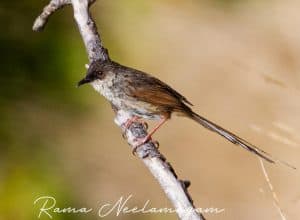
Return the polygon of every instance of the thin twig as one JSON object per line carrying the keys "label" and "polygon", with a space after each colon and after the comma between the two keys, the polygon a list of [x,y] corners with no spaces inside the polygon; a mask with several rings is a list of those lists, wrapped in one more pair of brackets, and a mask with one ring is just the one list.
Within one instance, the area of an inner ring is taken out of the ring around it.
{"label": "thin twig", "polygon": [[[149,142],[144,144],[137,149],[137,155],[143,162],[158,182],[175,208],[175,210],[180,219],[185,220],[204,220],[203,214],[198,213],[193,204],[193,202],[186,188],[190,185],[190,181],[179,180],[172,166],[167,162],[165,157],[159,152],[154,142]],[[47,22],[50,15],[60,8],[68,4],[72,4],[74,11],[74,17],[77,24],[86,48],[88,55],[90,61],[99,60],[105,60],[109,59],[108,51],[102,46],[102,42],[97,30],[97,28],[89,12],[89,6],[96,0],[51,0],[49,4],[44,9],[40,16],[36,20],[33,27],[33,30],[38,31],[43,29]],[[124,124],[132,117],[127,112],[114,108],[116,115],[115,122],[122,130],[127,135],[123,135],[132,148],[136,144],[135,140],[147,136],[147,130],[144,125],[145,124],[134,122],[129,129],[125,129]]]}
{"label": "thin twig", "polygon": [[[51,0],[48,5],[47,5],[43,8],[42,13],[38,16],[34,22],[33,27],[32,26],[33,31],[42,31],[47,23],[51,15],[59,9],[63,8],[66,4],[67,5],[71,4],[71,0]],[[88,4],[90,5],[96,1],[97,0],[88,0]]]}
{"label": "thin twig", "polygon": [[49,18],[54,12],[63,7],[66,5],[71,3],[71,0],[51,0],[49,4],[45,6],[42,12],[36,19],[33,25],[32,29],[35,31],[42,31],[43,29],[47,23]]}
{"label": "thin twig", "polygon": [[274,207],[276,208],[282,220],[287,220],[287,218],[286,218],[284,213],[280,206],[278,197],[271,182],[268,174],[266,170],[263,162],[261,158],[259,158],[259,159],[263,174],[264,174],[265,179],[272,194],[273,202]]}

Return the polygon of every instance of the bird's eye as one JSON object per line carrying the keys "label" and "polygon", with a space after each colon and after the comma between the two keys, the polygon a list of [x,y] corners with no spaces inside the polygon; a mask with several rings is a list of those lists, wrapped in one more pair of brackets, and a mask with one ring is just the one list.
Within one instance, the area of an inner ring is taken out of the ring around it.
{"label": "bird's eye", "polygon": [[103,79],[105,75],[103,71],[98,70],[96,73],[97,78],[101,80],[102,79]]}

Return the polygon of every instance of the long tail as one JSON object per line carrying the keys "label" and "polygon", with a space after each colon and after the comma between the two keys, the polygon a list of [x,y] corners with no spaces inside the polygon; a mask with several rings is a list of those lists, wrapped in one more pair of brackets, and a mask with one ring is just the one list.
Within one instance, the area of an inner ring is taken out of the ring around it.
{"label": "long tail", "polygon": [[271,163],[275,163],[277,162],[289,167],[293,169],[297,169],[295,167],[287,163],[287,162],[276,159],[271,155],[263,150],[257,147],[243,139],[216,124],[197,114],[193,112],[188,116],[206,128],[212,131],[217,133],[225,138],[229,141],[236,145],[238,145],[262,158]]}

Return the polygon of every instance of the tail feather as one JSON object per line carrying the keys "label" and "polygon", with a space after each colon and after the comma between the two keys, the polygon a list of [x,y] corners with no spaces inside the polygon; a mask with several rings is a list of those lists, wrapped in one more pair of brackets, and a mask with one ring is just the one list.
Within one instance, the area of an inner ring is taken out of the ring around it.
{"label": "tail feather", "polygon": [[287,163],[287,162],[276,159],[271,155],[265,151],[257,147],[245,140],[241,138],[229,131],[216,124],[197,114],[193,112],[192,112],[190,117],[197,122],[206,128],[212,131],[217,133],[225,138],[229,141],[236,145],[238,145],[262,158],[267,161],[271,163],[275,163],[277,162],[289,167],[293,169],[297,169],[295,167]]}

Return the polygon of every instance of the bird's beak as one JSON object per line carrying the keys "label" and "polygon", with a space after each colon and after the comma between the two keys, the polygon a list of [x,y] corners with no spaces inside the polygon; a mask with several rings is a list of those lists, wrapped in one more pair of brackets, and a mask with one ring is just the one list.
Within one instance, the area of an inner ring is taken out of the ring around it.
{"label": "bird's beak", "polygon": [[92,81],[92,80],[86,77],[84,78],[77,83],[77,87],[78,87],[84,84],[89,83]]}

